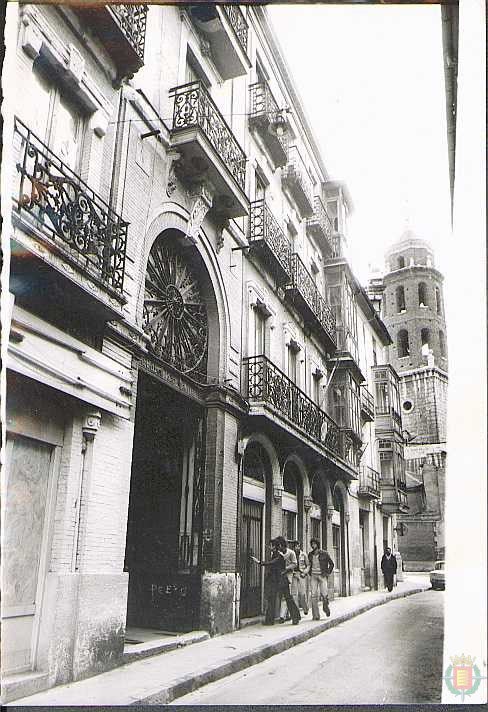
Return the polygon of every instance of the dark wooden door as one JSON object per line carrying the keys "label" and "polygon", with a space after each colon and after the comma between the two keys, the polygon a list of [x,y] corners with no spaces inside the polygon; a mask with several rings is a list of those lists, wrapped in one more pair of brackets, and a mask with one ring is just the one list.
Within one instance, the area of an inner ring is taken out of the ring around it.
{"label": "dark wooden door", "polygon": [[241,537],[241,581],[240,614],[241,618],[256,616],[261,613],[262,568],[250,559],[251,554],[261,559],[262,547],[263,505],[259,502],[243,499]]}

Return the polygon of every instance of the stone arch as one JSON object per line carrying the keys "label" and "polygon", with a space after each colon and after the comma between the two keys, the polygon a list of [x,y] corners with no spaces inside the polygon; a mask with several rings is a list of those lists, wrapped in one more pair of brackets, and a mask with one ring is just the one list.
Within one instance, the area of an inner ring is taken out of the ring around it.
{"label": "stone arch", "polygon": [[280,464],[276,450],[272,442],[268,436],[263,433],[254,432],[242,438],[242,452],[244,453],[246,448],[252,443],[257,443],[261,445],[268,456],[271,467],[271,486],[281,486],[282,481]]}
{"label": "stone arch", "polygon": [[204,229],[200,229],[199,235],[196,241],[190,241],[186,236],[189,219],[189,212],[173,202],[163,205],[160,211],[154,214],[147,230],[137,272],[139,276],[135,300],[135,322],[140,326],[142,321],[146,272],[150,252],[157,239],[164,235],[178,235],[179,241],[193,246],[204,268],[208,282],[209,333],[208,362],[207,377],[212,382],[224,381],[226,375],[228,344],[230,340],[230,311],[222,273],[215,253],[210,240]]}
{"label": "stone arch", "polygon": [[343,482],[339,480],[337,480],[334,485],[332,489],[332,498],[337,494],[340,496],[343,504],[345,514],[349,515],[349,496],[348,498],[349,493],[347,488]]}
{"label": "stone arch", "polygon": [[291,463],[295,464],[301,476],[302,482],[301,482],[303,494],[303,497],[310,496],[311,491],[309,479],[307,469],[303,461],[298,454],[292,452],[286,459],[283,464],[282,473],[284,473],[286,465],[291,462]]}

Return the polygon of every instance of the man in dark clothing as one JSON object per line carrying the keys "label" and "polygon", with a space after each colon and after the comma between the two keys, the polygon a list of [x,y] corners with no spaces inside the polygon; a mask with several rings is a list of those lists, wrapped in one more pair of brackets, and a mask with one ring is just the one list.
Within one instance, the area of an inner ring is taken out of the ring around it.
{"label": "man in dark clothing", "polygon": [[310,542],[312,549],[308,554],[311,589],[312,616],[313,620],[320,620],[319,603],[319,598],[322,596],[324,613],[329,617],[330,613],[328,594],[328,577],[333,571],[334,567],[334,563],[327,551],[320,548],[320,543],[318,539],[312,538]]}
{"label": "man in dark clothing", "polygon": [[381,569],[383,573],[385,585],[390,593],[393,588],[394,581],[394,577],[397,571],[397,562],[396,557],[391,554],[391,549],[387,547],[381,561]]}
{"label": "man in dark clothing", "polygon": [[264,588],[265,606],[265,625],[273,625],[274,623],[277,604],[277,598],[282,577],[281,575],[285,568],[285,561],[282,555],[278,552],[277,540],[273,539],[270,543],[271,545],[271,558],[267,561],[262,561],[251,555],[251,559],[260,565],[266,567],[265,572]]}

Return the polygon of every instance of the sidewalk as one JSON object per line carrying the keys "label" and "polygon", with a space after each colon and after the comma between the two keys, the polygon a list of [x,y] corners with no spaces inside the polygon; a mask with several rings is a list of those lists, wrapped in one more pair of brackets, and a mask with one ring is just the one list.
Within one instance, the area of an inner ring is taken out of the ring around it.
{"label": "sidewalk", "polygon": [[426,576],[409,575],[391,592],[366,592],[350,597],[337,599],[331,603],[331,618],[312,622],[310,613],[304,617],[298,626],[293,626],[289,623],[274,626],[252,625],[232,633],[195,643],[186,647],[163,653],[127,664],[105,673],[83,680],[55,688],[9,703],[13,705],[46,706],[164,704],[210,683],[262,661],[374,607],[395,599],[414,594],[430,588],[429,580]]}

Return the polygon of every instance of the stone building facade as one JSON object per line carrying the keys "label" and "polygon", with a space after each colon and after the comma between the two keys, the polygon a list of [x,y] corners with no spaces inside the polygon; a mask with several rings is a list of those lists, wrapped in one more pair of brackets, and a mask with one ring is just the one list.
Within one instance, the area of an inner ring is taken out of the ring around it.
{"label": "stone building facade", "polygon": [[[409,511],[399,516],[401,536],[399,544],[407,570],[430,570],[435,560],[444,558],[444,512],[445,494],[447,399],[448,379],[447,342],[443,290],[443,275],[435,268],[434,255],[430,245],[408,230],[386,255],[386,272],[383,279],[381,313],[394,342],[389,348],[388,362],[394,366],[400,377],[400,404],[404,431],[407,491]],[[373,285],[373,292],[378,293],[377,285]]]}
{"label": "stone building facade", "polygon": [[279,533],[306,542],[316,535],[335,559],[334,596],[350,595],[377,584],[378,561],[384,544],[394,544],[397,505],[381,505],[374,399],[375,369],[384,362],[389,335],[343,255],[352,202],[345,185],[330,178],[263,7],[120,5],[86,7],[11,5],[6,22],[16,39],[5,60],[24,90],[11,96],[4,117],[12,136],[9,335],[7,374],[6,464],[7,468],[2,645],[6,700],[94,674],[122,663],[126,631],[134,626],[179,632],[203,627],[213,635],[228,632],[263,611],[263,581],[249,554],[265,556],[268,540]]}

